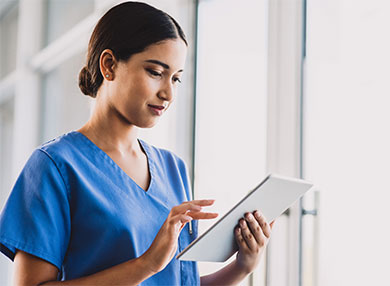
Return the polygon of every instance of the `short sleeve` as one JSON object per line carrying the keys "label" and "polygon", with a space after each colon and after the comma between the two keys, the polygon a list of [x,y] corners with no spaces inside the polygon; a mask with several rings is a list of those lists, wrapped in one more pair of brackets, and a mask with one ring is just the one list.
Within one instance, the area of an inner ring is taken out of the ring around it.
{"label": "short sleeve", "polygon": [[19,249],[45,260],[53,264],[60,270],[68,245],[70,237],[70,218],[69,195],[64,181],[55,163],[49,155],[43,150],[38,149],[33,152],[18,178],[13,188],[0,217],[0,250],[13,261],[16,249]]}

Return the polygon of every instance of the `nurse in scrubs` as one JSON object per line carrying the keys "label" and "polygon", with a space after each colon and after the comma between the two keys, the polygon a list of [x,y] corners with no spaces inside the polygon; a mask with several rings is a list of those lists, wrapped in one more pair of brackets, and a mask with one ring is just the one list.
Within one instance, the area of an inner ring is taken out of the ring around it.
{"label": "nurse in scrubs", "polygon": [[89,44],[86,65],[79,74],[79,85],[82,92],[96,99],[94,112],[84,126],[45,143],[34,151],[19,176],[0,217],[0,251],[15,262],[14,281],[18,285],[236,285],[255,269],[266,246],[271,233],[271,227],[260,212],[248,213],[240,220],[234,232],[239,249],[238,254],[233,262],[220,270],[207,276],[199,277],[196,262],[178,261],[174,257],[197,237],[197,220],[215,218],[217,214],[204,211],[204,207],[212,205],[214,200],[190,200],[190,184],[184,162],[172,152],[154,147],[138,138],[138,128],[149,128],[155,125],[173,101],[183,72],[187,49],[187,43],[184,33],[176,21],[165,13],[146,4],[133,2],[125,2],[112,8],[98,22],[92,34]]}

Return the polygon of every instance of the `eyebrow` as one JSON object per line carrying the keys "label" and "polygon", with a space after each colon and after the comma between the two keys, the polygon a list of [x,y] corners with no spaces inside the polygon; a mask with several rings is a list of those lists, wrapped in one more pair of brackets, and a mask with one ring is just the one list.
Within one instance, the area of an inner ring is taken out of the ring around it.
{"label": "eyebrow", "polygon": [[[159,65],[168,70],[170,69],[169,65],[158,60],[151,59],[149,60],[144,61],[146,62],[153,63]],[[182,69],[177,72],[183,72],[183,69]]]}

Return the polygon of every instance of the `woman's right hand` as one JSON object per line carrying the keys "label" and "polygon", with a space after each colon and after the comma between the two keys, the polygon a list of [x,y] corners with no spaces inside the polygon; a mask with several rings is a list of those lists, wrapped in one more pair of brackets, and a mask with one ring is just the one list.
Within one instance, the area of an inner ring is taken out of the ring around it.
{"label": "woman's right hand", "polygon": [[212,219],[217,217],[218,213],[202,212],[202,207],[207,206],[211,206],[214,202],[214,200],[193,200],[181,204],[172,208],[166,220],[160,229],[151,246],[140,258],[144,260],[145,264],[149,266],[151,271],[157,273],[164,269],[174,256],[176,252],[178,244],[178,238],[182,229],[185,225],[187,223],[194,219],[196,220],[203,219]]}

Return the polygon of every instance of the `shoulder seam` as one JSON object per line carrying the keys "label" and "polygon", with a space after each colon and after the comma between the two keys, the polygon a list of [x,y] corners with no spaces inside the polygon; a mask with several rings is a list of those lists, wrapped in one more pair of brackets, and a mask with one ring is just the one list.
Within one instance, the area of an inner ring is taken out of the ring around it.
{"label": "shoulder seam", "polygon": [[56,168],[62,180],[64,185],[67,192],[68,197],[68,201],[70,198],[70,192],[68,187],[66,183],[65,182],[64,178],[59,168],[54,160],[50,155],[49,153],[44,150],[40,148],[36,149],[40,151],[44,154],[50,159]]}

